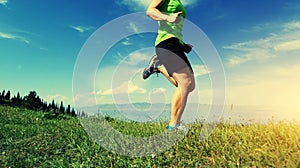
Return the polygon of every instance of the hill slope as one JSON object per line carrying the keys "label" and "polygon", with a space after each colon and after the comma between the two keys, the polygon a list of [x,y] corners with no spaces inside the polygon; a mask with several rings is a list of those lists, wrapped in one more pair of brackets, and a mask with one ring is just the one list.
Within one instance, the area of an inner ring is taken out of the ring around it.
{"label": "hill slope", "polygon": [[[195,124],[185,138],[175,146],[168,150],[155,156],[133,158],[119,155],[108,151],[103,148],[88,137],[77,118],[67,116],[57,119],[47,119],[44,112],[36,112],[23,109],[4,107],[0,106],[0,167],[93,167],[159,167],[163,166],[172,167],[180,166],[195,167],[200,167],[204,166],[213,167],[218,167],[243,166],[250,167],[254,166],[263,167],[300,167],[300,125],[287,123],[271,123],[267,125],[249,125],[243,126],[225,124],[219,124],[212,134],[206,141],[200,142],[198,136],[201,129],[201,124]],[[117,129],[133,136],[145,135],[161,131],[164,129],[164,123],[155,125],[144,123],[126,122],[110,120],[110,123]]]}

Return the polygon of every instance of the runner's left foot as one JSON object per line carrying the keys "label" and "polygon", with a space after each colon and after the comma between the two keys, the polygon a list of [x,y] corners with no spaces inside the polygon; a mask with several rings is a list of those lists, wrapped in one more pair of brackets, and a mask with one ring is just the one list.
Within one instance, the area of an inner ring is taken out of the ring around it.
{"label": "runner's left foot", "polygon": [[151,74],[156,73],[160,73],[158,69],[158,67],[160,64],[159,65],[159,60],[157,56],[158,55],[155,55],[150,59],[149,64],[144,70],[143,73],[143,79],[147,79]]}

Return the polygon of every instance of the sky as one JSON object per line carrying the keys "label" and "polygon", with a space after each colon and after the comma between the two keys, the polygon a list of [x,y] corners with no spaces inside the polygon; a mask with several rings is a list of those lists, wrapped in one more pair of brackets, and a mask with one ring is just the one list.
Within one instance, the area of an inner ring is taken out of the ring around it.
{"label": "sky", "polygon": [[[170,102],[174,88],[161,76],[151,76],[147,81],[141,80],[141,72],[154,52],[155,33],[142,33],[143,23],[128,22],[122,31],[134,33],[121,39],[108,48],[102,48],[111,36],[118,35],[120,27],[113,28],[108,32],[97,31],[117,19],[132,13],[145,11],[150,2],[149,0],[105,0],[99,1],[93,0],[87,1],[79,0],[75,1],[65,0],[29,0],[25,1],[7,0],[0,0],[0,90],[9,90],[15,95],[18,91],[23,96],[34,90],[46,101],[51,103],[52,99],[73,105],[74,100],[84,100],[81,105],[89,105],[90,99],[95,99],[98,104],[113,103],[141,102]],[[242,1],[208,0],[182,0],[188,12],[187,20],[200,28],[214,46],[221,60],[226,80],[226,93],[225,104],[244,105],[266,105],[276,107],[284,107],[300,110],[299,102],[300,98],[300,2],[296,0],[262,0]],[[89,39],[98,34],[105,38],[99,39],[99,50],[108,51],[101,54],[102,58],[95,74],[87,74],[92,90],[84,95],[74,94],[74,72],[82,49]],[[206,104],[212,103],[212,95],[214,91],[211,84],[211,77],[212,71],[201,58],[205,55],[205,51],[200,55],[194,51],[188,55],[195,72],[197,87],[190,99],[191,102]],[[197,41],[197,35],[189,41]],[[155,22],[145,18],[155,26]]]}

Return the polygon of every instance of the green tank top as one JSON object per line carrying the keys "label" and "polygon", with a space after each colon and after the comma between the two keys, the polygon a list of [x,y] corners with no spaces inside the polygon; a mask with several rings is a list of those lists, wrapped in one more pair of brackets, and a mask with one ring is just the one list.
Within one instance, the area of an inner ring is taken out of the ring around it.
{"label": "green tank top", "polygon": [[181,21],[178,23],[170,23],[166,21],[158,21],[159,27],[158,34],[155,42],[155,46],[159,44],[159,43],[172,37],[175,37],[179,39],[182,44],[184,44],[183,42],[182,31],[184,22],[184,18],[185,20],[187,14],[186,10],[180,1],[181,0],[162,0],[162,2],[160,6],[157,8],[163,13],[169,15],[179,12],[183,12],[180,16],[182,17]]}

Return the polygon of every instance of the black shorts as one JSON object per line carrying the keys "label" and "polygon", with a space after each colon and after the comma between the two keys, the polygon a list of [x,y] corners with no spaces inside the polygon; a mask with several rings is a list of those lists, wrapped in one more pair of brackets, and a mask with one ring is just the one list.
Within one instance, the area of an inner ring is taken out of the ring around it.
{"label": "black shorts", "polygon": [[193,73],[192,67],[187,57],[184,52],[184,48],[182,44],[180,42],[178,38],[173,37],[159,43],[155,48],[156,52],[156,53],[159,59],[160,63],[164,65],[166,69],[170,76],[175,72],[186,67],[189,67],[192,73]]}

